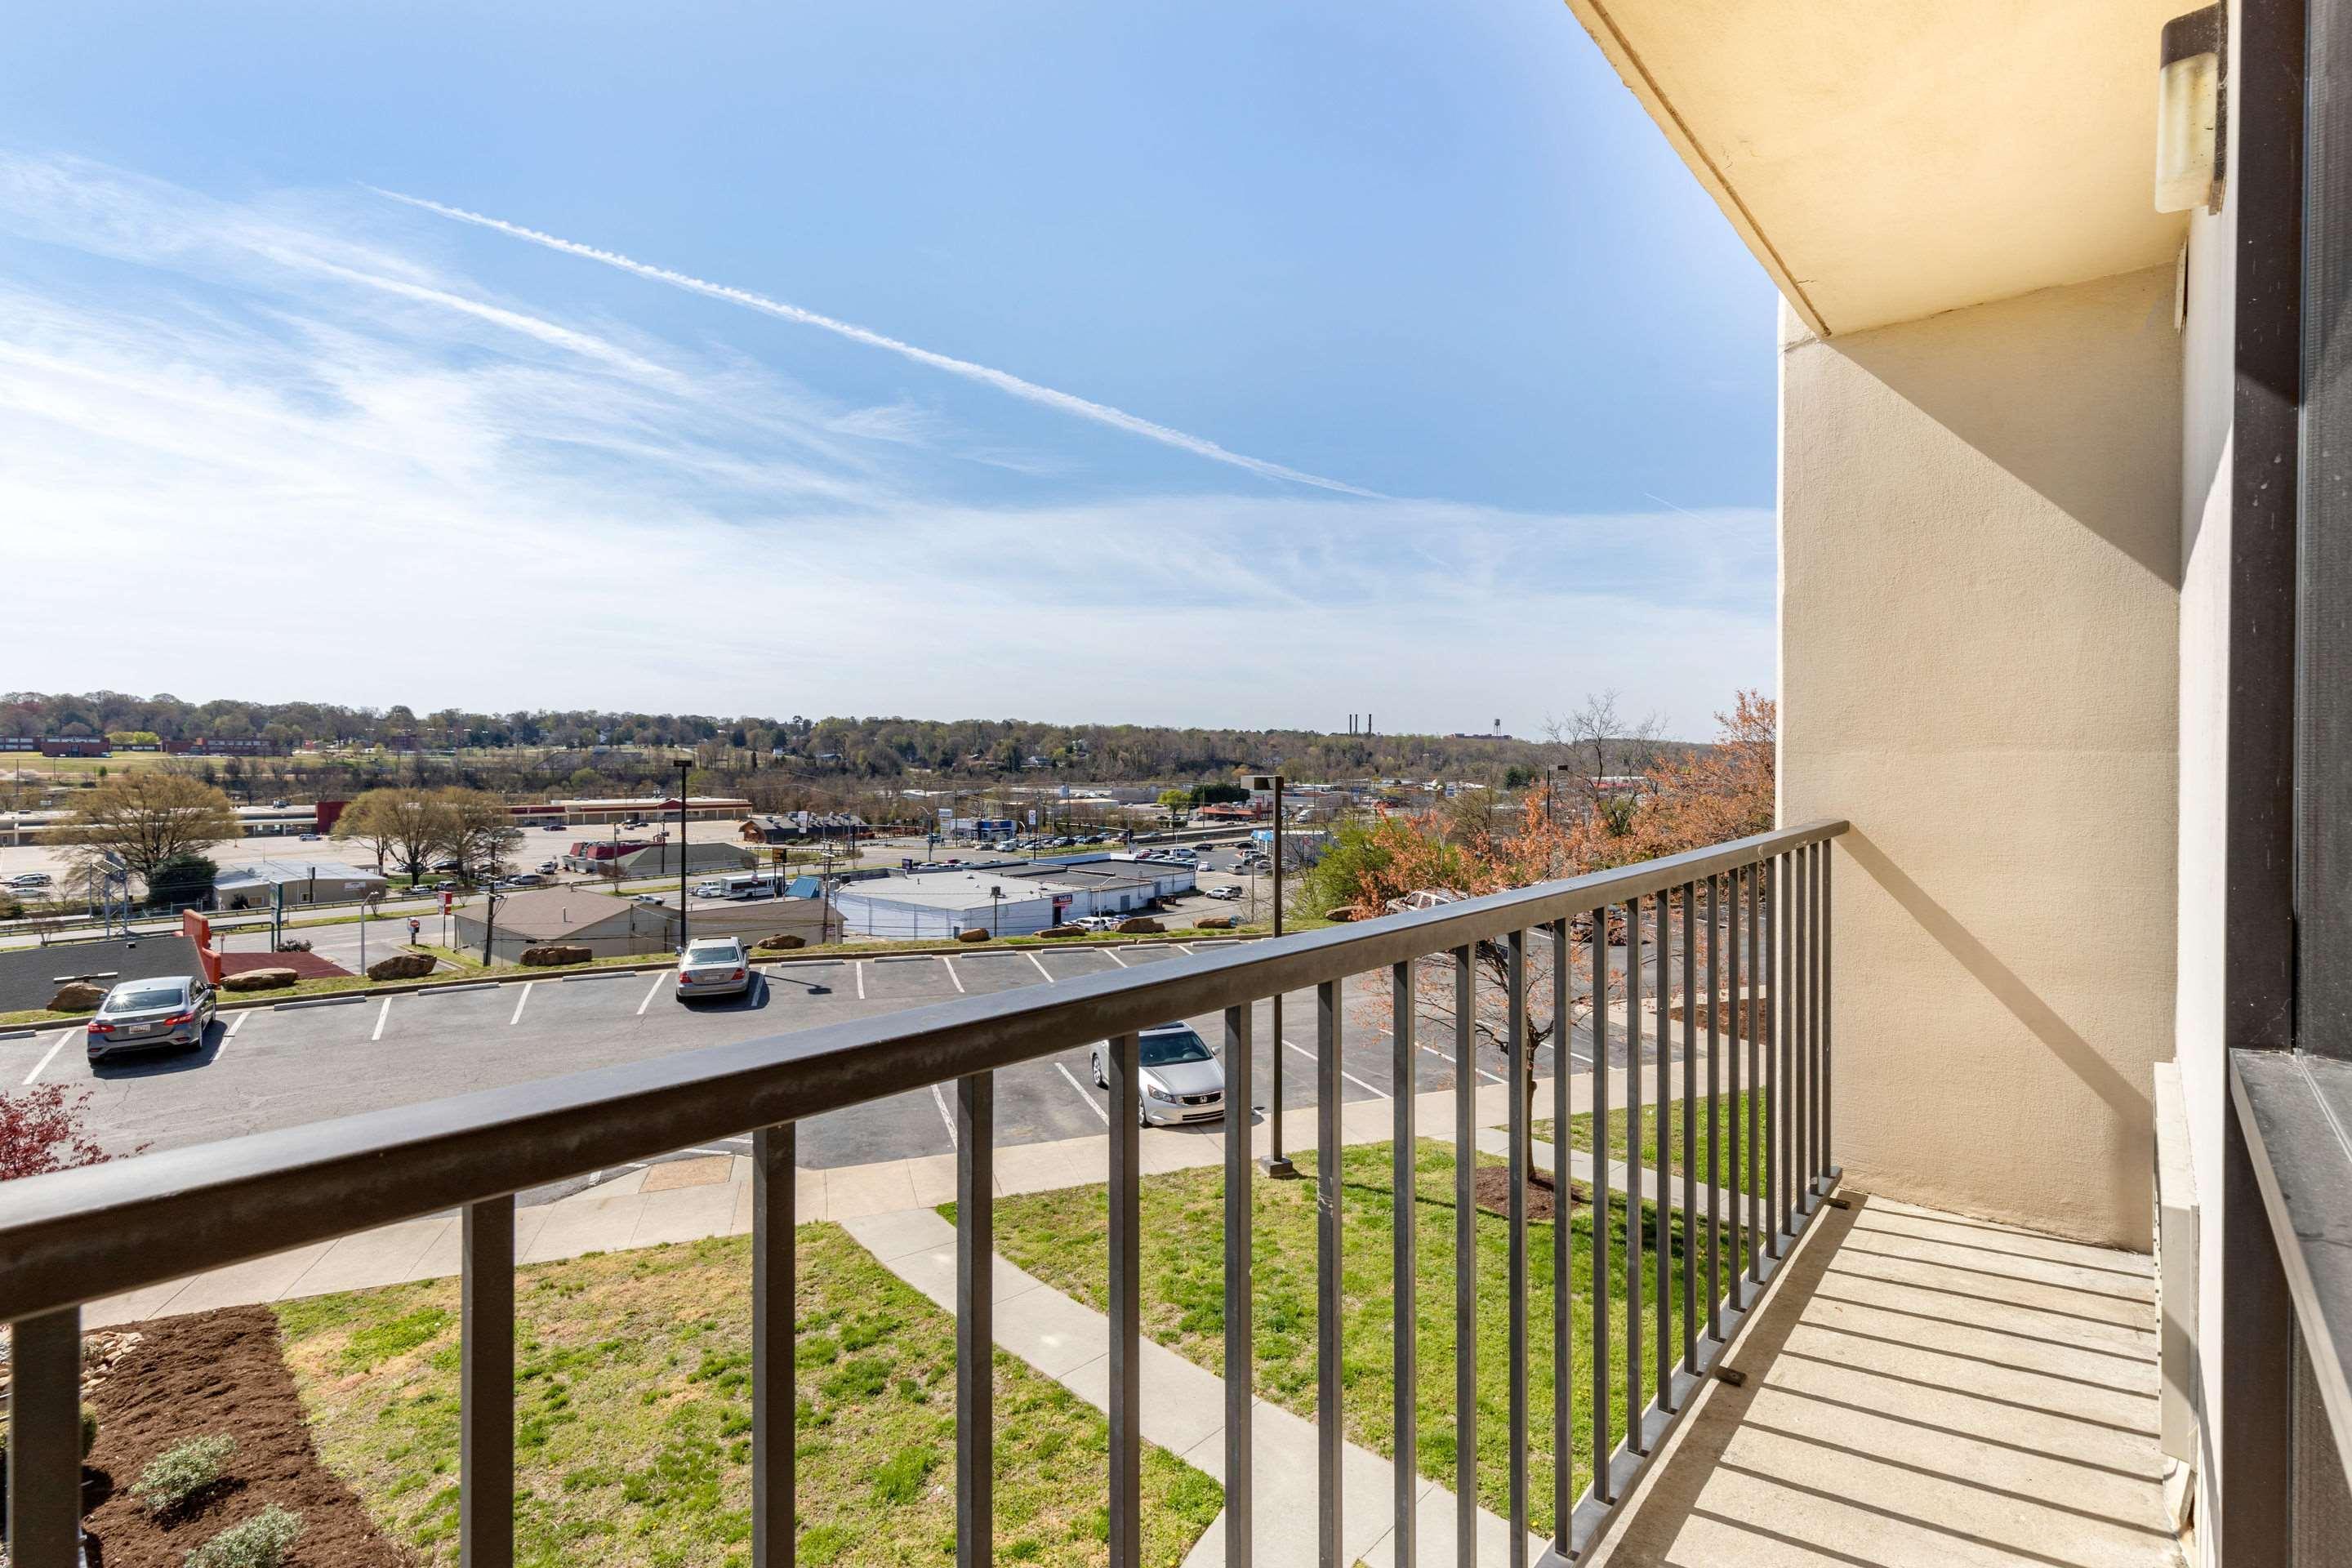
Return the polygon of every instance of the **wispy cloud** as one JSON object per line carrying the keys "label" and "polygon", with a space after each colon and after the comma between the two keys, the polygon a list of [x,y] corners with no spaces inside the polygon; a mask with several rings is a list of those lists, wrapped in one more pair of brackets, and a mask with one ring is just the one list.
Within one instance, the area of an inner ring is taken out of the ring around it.
{"label": "wispy cloud", "polygon": [[[990,457],[1002,435],[946,409],[838,400],[723,345],[671,342],[623,321],[587,319],[372,234],[373,203],[284,192],[228,202],[89,165],[0,159],[0,528],[11,548],[6,620],[16,684],[443,706],[626,705],[717,711],[900,712],[1261,725],[1328,722],[1369,706],[1392,725],[1475,729],[1498,713],[1522,727],[1603,687],[1696,734],[1732,687],[1770,678],[1770,517],[1749,510],[1591,515],[1240,486],[1180,493],[1066,483],[1052,451]],[[88,636],[83,597],[37,587],[88,582],[96,563],[217,635],[174,647]],[[295,641],[232,635],[288,607],[308,623]]]}
{"label": "wispy cloud", "polygon": [[816,328],[992,387],[1005,394],[1270,479],[1350,495],[1380,500],[1377,492],[1234,451],[1212,440],[1167,426],[1107,405],[1032,382],[1011,373],[929,350],[868,329],[745,289],[703,279],[497,218],[411,195],[368,186],[388,199],[680,289],[790,321]]}

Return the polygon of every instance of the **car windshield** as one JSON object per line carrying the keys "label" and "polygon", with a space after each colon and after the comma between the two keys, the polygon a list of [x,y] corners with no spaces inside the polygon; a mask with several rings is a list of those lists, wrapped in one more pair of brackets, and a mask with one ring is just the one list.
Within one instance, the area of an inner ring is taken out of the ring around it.
{"label": "car windshield", "polygon": [[129,1011],[170,1006],[179,1003],[184,998],[184,987],[177,984],[159,985],[144,985],[132,988],[119,988],[108,998],[107,1008],[110,1011]]}
{"label": "car windshield", "polygon": [[733,963],[738,956],[733,943],[696,943],[688,948],[688,962],[691,963]]}
{"label": "car windshield", "polygon": [[1189,1030],[1144,1037],[1140,1042],[1140,1064],[1147,1068],[1211,1060],[1212,1053],[1197,1035]]}

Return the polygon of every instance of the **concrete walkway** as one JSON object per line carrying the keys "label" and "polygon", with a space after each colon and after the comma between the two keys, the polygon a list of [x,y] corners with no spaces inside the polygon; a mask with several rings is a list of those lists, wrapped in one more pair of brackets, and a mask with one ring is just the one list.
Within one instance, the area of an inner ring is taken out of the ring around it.
{"label": "concrete walkway", "polygon": [[[1097,1408],[1108,1407],[1109,1326],[1106,1317],[999,1258],[994,1271],[996,1343]],[[1262,1563],[1313,1563],[1318,1510],[1318,1434],[1313,1423],[1259,1398],[1253,1405],[1255,1551]],[[1140,1346],[1139,1409],[1143,1437],[1222,1481],[1224,1476],[1224,1386],[1222,1377],[1146,1339]],[[845,1228],[887,1267],[951,1314],[955,1310],[954,1229],[934,1211],[924,1209],[848,1220]],[[1381,1568],[1394,1561],[1392,1466],[1368,1449],[1349,1443],[1340,1471],[1344,1558]],[[1435,1568],[1454,1562],[1454,1497],[1434,1482],[1422,1483],[1417,1513],[1420,1561]],[[1507,1556],[1508,1524],[1483,1509],[1478,1514],[1479,1559],[1500,1562]],[[1189,1552],[1186,1568],[1205,1568],[1224,1563],[1224,1527],[1222,1514]],[[1544,1542],[1531,1536],[1530,1559],[1540,1556]]]}

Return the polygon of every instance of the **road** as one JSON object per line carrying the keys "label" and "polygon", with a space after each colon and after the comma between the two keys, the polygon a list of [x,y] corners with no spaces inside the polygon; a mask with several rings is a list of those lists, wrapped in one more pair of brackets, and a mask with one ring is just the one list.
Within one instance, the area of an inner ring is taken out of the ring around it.
{"label": "road", "polygon": [[[1176,959],[1182,948],[1164,946],[829,959],[772,965],[745,997],[683,1005],[674,999],[668,973],[611,972],[434,994],[368,998],[342,1005],[245,1009],[223,1015],[199,1051],[89,1065],[78,1026],[0,1042],[0,1087],[49,1082],[88,1090],[90,1132],[110,1151],[161,1150],[765,1037],[789,1057],[795,1032],[986,993],[1044,985]],[[952,1149],[947,1087],[903,1094],[814,1119],[800,1130],[799,1161],[809,1167],[830,1167],[943,1152]],[[1107,1124],[1107,1098],[1094,1084],[1087,1050],[1079,1047],[999,1072],[996,1121],[1001,1146],[1098,1133]],[[1386,974],[1350,981],[1343,994],[1342,1094],[1350,1100],[1394,1091]],[[1285,998],[1284,1105],[1294,1114],[1314,1105],[1315,997],[1304,990]],[[1449,1089],[1455,1072],[1451,1020],[1428,1005],[1417,1010],[1414,1091]],[[1269,1004],[1255,1009],[1255,1099],[1268,1105],[1274,1050]],[[1504,1059],[1486,1044],[1471,1063],[1483,1080],[1499,1081]],[[1222,1045],[1221,1017],[1187,1019],[1213,1045]],[[1578,1069],[1590,1065],[1590,1040],[1580,1029],[1569,1047]],[[543,1202],[585,1184],[586,1176],[525,1195]],[[679,1154],[748,1152],[748,1137]],[[1611,1039],[1611,1059],[1622,1061],[1622,1040]],[[1537,1070],[1552,1070],[1548,1048]]]}

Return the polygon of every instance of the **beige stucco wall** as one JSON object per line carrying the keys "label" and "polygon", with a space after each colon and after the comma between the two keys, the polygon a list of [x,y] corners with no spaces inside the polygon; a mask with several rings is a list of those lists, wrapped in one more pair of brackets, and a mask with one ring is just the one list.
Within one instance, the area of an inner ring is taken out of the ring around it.
{"label": "beige stucco wall", "polygon": [[2168,265],[1824,341],[1785,314],[1781,363],[1781,819],[1849,819],[1836,856],[1835,1153],[1861,1188],[2137,1249],[2149,1245],[2152,1064],[2173,1055],[2175,947],[2178,636],[2181,489],[2179,350]]}

